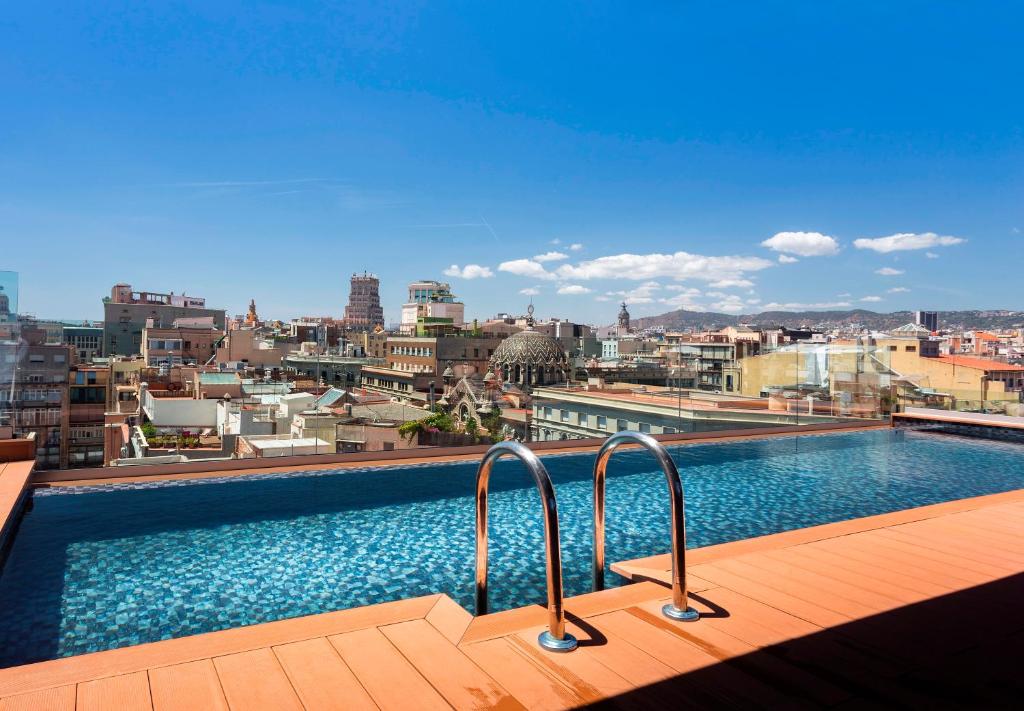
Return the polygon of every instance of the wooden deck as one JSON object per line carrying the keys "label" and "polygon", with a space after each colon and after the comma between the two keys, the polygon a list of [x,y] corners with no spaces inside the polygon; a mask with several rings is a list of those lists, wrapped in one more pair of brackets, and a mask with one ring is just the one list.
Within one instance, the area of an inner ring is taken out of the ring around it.
{"label": "wooden deck", "polygon": [[696,623],[675,623],[658,613],[669,590],[656,580],[665,575],[665,558],[657,556],[614,566],[642,583],[568,599],[569,628],[582,642],[577,652],[560,655],[541,651],[534,640],[543,627],[545,611],[536,605],[474,619],[446,596],[438,595],[137,646],[0,671],[0,710],[178,709],[521,708],[563,708],[591,704],[630,708],[671,707],[763,707],[1011,705],[1021,701],[1024,684],[1019,668],[1024,639],[1024,490],[774,535],[690,552],[689,577],[693,603],[705,616]]}

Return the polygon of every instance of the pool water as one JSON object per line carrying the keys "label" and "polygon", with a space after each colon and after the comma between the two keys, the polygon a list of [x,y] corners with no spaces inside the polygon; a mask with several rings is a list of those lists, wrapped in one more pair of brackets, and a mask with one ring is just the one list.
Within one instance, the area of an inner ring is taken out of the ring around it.
{"label": "pool water", "polygon": [[[474,550],[474,462],[187,481],[36,490],[0,574],[0,666],[12,665],[444,591],[472,610]],[[675,447],[670,450],[684,478],[689,546],[696,547],[932,503],[1024,487],[1024,449],[1020,445],[901,430],[879,430],[845,434],[811,435]],[[490,588],[492,611],[545,600],[542,533],[539,496],[519,462],[502,459],[492,474]],[[611,562],[668,551],[668,498],[663,476],[646,451],[619,451],[610,460],[607,499],[607,560]],[[593,454],[544,456],[558,495],[566,595],[587,592],[590,581]]]}

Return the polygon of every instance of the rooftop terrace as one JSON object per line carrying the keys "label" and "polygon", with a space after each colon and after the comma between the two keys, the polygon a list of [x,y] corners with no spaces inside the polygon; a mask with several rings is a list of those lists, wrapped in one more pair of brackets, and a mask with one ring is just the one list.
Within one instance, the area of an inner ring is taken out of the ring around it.
{"label": "rooftop terrace", "polygon": [[1017,671],[1024,617],[1019,601],[1024,590],[1024,492],[1018,491],[795,531],[691,552],[691,601],[703,614],[696,623],[672,622],[658,613],[669,592],[661,583],[665,562],[658,557],[615,566],[642,583],[566,599],[570,631],[581,640],[576,653],[557,655],[539,650],[534,639],[545,623],[545,610],[536,605],[475,618],[442,594],[194,636],[0,670],[0,709],[272,709],[409,708],[412,701],[420,708],[565,708],[597,703],[611,706],[660,707],[686,699],[699,707],[744,706],[831,706],[847,703],[931,706],[951,703],[994,705],[1015,703],[1024,687]]}
{"label": "rooftop terrace", "polygon": [[[931,707],[949,705],[993,706],[1016,704],[1024,688],[1018,669],[1024,634],[1024,490],[1014,490],[693,549],[686,554],[690,601],[703,615],[697,622],[673,622],[659,613],[669,596],[670,564],[667,554],[613,563],[611,568],[634,584],[565,599],[569,632],[581,641],[575,653],[553,654],[539,649],[535,639],[548,620],[546,608],[533,604],[475,618],[444,593],[277,621],[25,665],[0,670],[0,709],[219,709],[470,708],[671,707],[684,699],[697,707],[813,707],[847,705]],[[0,464],[0,525],[29,484],[30,463]],[[581,442],[573,449],[594,449],[594,442]],[[404,461],[424,461],[422,451]]]}

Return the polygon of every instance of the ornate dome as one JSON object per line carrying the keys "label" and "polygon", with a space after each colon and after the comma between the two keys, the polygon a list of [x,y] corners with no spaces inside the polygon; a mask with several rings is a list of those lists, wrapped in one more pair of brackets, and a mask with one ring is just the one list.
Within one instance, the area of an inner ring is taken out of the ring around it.
{"label": "ornate dome", "polygon": [[543,366],[566,367],[567,357],[563,348],[555,339],[529,328],[512,335],[504,340],[499,344],[491,358],[491,365],[508,367],[513,365],[528,366]]}
{"label": "ornate dome", "polygon": [[565,381],[568,370],[568,359],[565,351],[558,341],[533,329],[533,304],[528,309],[527,328],[510,336],[499,344],[490,360],[491,369],[502,369],[504,380],[527,385],[551,384]]}

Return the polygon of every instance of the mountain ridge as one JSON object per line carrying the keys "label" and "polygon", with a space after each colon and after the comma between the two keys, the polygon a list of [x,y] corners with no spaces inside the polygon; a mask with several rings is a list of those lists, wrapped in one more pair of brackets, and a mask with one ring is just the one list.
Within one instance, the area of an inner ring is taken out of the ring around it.
{"label": "mountain ridge", "polygon": [[[842,326],[859,326],[872,330],[892,329],[914,321],[914,313],[910,311],[897,311],[885,313],[862,309],[811,311],[765,311],[754,313],[733,315],[724,313],[692,311],[679,309],[657,315],[631,319],[631,325],[636,331],[660,327],[666,330],[688,329],[708,330],[743,324],[772,328],[776,327],[797,328],[830,329]],[[1024,311],[996,309],[980,310],[938,311],[939,328],[956,329],[999,329],[1024,327]]]}

